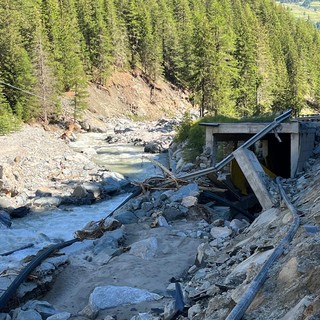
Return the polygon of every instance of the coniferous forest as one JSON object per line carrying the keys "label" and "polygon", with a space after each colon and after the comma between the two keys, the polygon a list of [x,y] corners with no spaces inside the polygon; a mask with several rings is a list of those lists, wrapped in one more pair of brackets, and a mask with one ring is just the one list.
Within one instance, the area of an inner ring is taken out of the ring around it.
{"label": "coniferous forest", "polygon": [[191,102],[200,107],[201,114],[221,114],[231,116],[248,116],[291,108],[296,112],[307,106],[317,111],[320,105],[320,32],[310,23],[295,19],[283,7],[270,0],[2,0],[0,4],[0,119],[13,123],[17,120],[27,121],[36,118],[46,121],[53,119],[64,110],[59,100],[63,92],[74,91],[78,109],[85,107],[83,103],[88,81],[104,85],[114,69],[129,70],[138,67],[153,81],[163,77],[177,86],[189,90]]}

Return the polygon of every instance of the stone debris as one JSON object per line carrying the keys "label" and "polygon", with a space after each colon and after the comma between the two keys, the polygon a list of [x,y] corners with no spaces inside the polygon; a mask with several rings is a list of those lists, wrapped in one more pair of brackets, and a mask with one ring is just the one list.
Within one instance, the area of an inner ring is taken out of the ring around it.
{"label": "stone debris", "polygon": [[[199,240],[198,251],[190,253],[194,260],[183,275],[178,275],[186,304],[177,319],[203,320],[208,319],[222,320],[227,318],[233,307],[239,302],[252,280],[286,234],[292,222],[288,210],[281,205],[255,214],[255,220],[250,225],[247,218],[238,213],[234,213],[229,207],[219,205],[214,201],[203,204],[199,200],[200,191],[199,186],[201,181],[186,184],[177,189],[147,192],[131,201],[124,210],[116,214],[115,219],[126,226],[105,233],[101,238],[94,240],[85,253],[87,262],[94,261],[100,267],[110,263],[120,255],[125,254],[146,264],[170,251],[169,244],[163,245],[159,230],[164,230],[181,241]],[[320,231],[319,227],[320,219],[319,183],[320,163],[319,152],[314,152],[314,158],[309,160],[308,169],[294,178],[282,180],[282,184],[301,217],[301,226],[291,244],[285,248],[285,252],[271,268],[267,279],[245,315],[245,320],[256,320],[297,319],[310,320],[319,319],[320,293]],[[110,315],[99,316],[102,310],[150,301],[162,302],[161,315],[151,308],[146,312],[137,311],[131,320],[167,319],[177,311],[175,299],[169,295],[164,297],[151,291],[127,286],[99,285],[91,293],[87,306],[76,315],[59,311],[46,302],[31,301],[7,314],[0,314],[0,319],[34,319],[100,319],[116,319],[117,315],[114,310]],[[109,192],[118,192],[125,183],[121,177],[104,172],[98,181],[91,183],[87,181],[73,187],[71,197],[97,199]],[[55,271],[68,262],[68,256],[57,260],[46,260],[36,271],[38,279],[43,284],[54,275]],[[153,235],[148,234],[144,239],[126,243],[126,232],[134,222],[140,224],[142,237],[153,229]],[[196,169],[182,160],[181,149],[172,151],[176,172]],[[197,167],[208,167],[210,163],[210,154],[207,149],[198,159]],[[18,298],[38,287],[31,281],[19,288]],[[39,192],[34,201],[49,198],[47,205],[55,198],[54,193]],[[14,277],[0,277],[0,288],[6,288]],[[126,126],[120,126],[115,135],[130,135],[135,130],[126,130]],[[192,221],[192,227],[177,228],[178,223]],[[3,178],[7,172],[4,166],[0,168],[1,184],[5,185]],[[0,198],[0,203],[6,203],[7,196]],[[22,158],[11,164],[15,165],[22,162]],[[277,193],[272,184],[271,193]],[[104,180],[106,189],[100,188]]]}

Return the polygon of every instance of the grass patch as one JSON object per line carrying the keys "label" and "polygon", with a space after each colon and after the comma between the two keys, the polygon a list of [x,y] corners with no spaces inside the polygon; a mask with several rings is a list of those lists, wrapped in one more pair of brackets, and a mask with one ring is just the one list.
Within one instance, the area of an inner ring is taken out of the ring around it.
{"label": "grass patch", "polygon": [[316,1],[312,1],[310,6],[311,7],[307,8],[300,5],[304,2],[300,2],[299,4],[287,3],[281,3],[281,5],[288,9],[288,11],[292,13],[295,17],[308,21],[310,21],[315,24],[320,21],[320,2]]}

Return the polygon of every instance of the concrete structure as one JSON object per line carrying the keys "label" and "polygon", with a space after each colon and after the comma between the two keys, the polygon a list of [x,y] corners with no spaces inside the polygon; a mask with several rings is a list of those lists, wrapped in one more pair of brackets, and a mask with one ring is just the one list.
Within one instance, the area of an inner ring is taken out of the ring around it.
{"label": "concrete structure", "polygon": [[234,151],[234,156],[247,180],[256,196],[261,206],[264,211],[269,209],[273,207],[274,203],[272,197],[269,192],[267,188],[271,182],[270,180],[264,171],[258,160],[253,152],[245,148],[241,148]]}
{"label": "concrete structure", "polygon": [[[277,175],[287,178],[294,177],[296,173],[302,170],[306,160],[311,156],[314,145],[315,133],[315,127],[309,123],[304,123],[297,121],[280,123],[274,130],[264,136],[260,141],[259,147],[266,166]],[[234,149],[243,142],[249,139],[268,125],[270,123],[247,123],[201,123],[199,124],[206,127],[206,147],[211,148],[212,158],[212,165],[215,165],[218,160],[217,155],[218,146],[219,142],[225,141],[234,143]]]}

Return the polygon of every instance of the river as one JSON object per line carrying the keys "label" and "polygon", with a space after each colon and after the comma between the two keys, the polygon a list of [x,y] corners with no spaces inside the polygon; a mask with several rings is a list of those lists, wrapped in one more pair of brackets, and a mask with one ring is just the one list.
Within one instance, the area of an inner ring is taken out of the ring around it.
{"label": "river", "polygon": [[161,169],[146,159],[146,157],[156,160],[165,165],[168,163],[168,157],[167,153],[155,154],[150,154],[144,153],[144,146],[137,146],[126,144],[108,144],[105,140],[109,133],[87,133],[79,136],[77,141],[71,143],[70,146],[79,152],[86,152],[92,155],[92,161],[112,171],[120,173],[131,180],[135,180],[142,181],[151,176],[162,176]]}
{"label": "river", "polygon": [[[20,219],[13,219],[11,228],[9,230],[0,224],[1,231],[0,254],[17,249],[27,244],[32,243],[34,247],[18,251],[15,253],[1,258],[0,265],[0,271],[9,268],[15,268],[24,257],[35,254],[39,250],[48,245],[57,241],[73,239],[75,231],[81,229],[91,220],[97,221],[107,216],[122,202],[130,195],[128,194],[122,194],[111,199],[90,205],[80,206],[72,206],[62,209],[58,208],[53,210],[35,213],[29,215]],[[161,170],[151,162],[142,157],[146,155],[143,151],[143,147],[139,146],[132,146],[123,144],[117,145],[110,145],[105,142],[106,134],[96,133],[86,133],[79,136],[76,142],[71,144],[72,148],[79,152],[91,152],[93,161],[111,171],[119,172],[131,180],[135,180],[142,181],[146,178],[151,176],[162,175]],[[167,161],[167,154],[148,154],[147,156],[164,163]]]}

